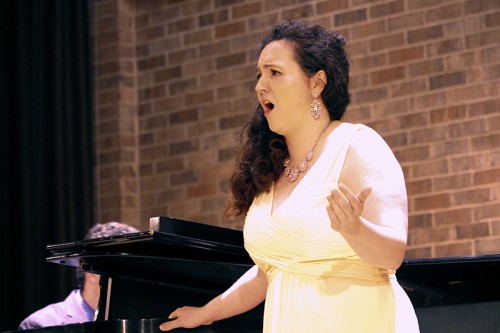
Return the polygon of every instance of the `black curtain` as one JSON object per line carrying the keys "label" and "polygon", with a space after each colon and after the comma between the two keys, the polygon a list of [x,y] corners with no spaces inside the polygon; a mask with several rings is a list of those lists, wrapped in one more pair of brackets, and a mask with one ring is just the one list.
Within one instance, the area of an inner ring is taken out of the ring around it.
{"label": "black curtain", "polygon": [[82,239],[87,229],[93,224],[92,130],[91,43],[91,1],[55,0],[0,0],[0,139],[0,191],[1,195],[0,246],[0,331],[15,330],[22,319],[33,311],[53,302],[60,301],[75,287],[74,269],[46,262],[47,252],[45,246]]}

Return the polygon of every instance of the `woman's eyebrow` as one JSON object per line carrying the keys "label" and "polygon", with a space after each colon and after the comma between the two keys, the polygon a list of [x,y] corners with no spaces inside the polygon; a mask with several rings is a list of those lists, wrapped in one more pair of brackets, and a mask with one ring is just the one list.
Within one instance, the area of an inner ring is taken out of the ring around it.
{"label": "woman's eyebrow", "polygon": [[[261,67],[263,68],[266,69],[264,68],[276,67],[281,68],[280,66],[274,63],[267,63],[269,64],[265,64]],[[259,68],[257,65],[256,69],[256,73],[258,73],[260,69]]]}

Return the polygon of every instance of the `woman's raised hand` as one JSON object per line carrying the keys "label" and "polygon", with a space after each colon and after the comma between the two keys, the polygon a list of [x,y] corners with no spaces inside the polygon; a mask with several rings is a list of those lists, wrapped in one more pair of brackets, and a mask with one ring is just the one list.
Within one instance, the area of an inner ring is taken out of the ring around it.
{"label": "woman's raised hand", "polygon": [[334,189],[327,198],[329,204],[327,207],[327,212],[330,218],[332,228],[336,231],[342,233],[350,233],[355,231],[360,225],[360,217],[363,211],[365,201],[371,192],[371,188],[367,187],[363,189],[356,195],[344,184],[340,184],[338,188]]}

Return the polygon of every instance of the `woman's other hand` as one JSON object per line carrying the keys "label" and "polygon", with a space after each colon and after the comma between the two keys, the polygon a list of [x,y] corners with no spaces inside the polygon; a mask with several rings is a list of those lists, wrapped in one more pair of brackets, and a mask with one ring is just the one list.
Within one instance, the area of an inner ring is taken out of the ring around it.
{"label": "woman's other hand", "polygon": [[203,307],[197,307],[185,306],[175,310],[170,314],[168,318],[173,320],[165,322],[160,325],[160,331],[169,331],[176,328],[194,328],[203,325],[208,325],[212,324],[212,321],[208,320]]}

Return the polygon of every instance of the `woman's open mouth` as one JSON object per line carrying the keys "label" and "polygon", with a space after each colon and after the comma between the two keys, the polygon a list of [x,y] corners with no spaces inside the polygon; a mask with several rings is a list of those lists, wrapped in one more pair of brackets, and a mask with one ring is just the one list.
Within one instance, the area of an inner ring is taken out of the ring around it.
{"label": "woman's open mouth", "polygon": [[274,104],[269,101],[265,101],[262,103],[263,111],[264,109],[264,114],[267,114],[271,112],[274,108]]}

